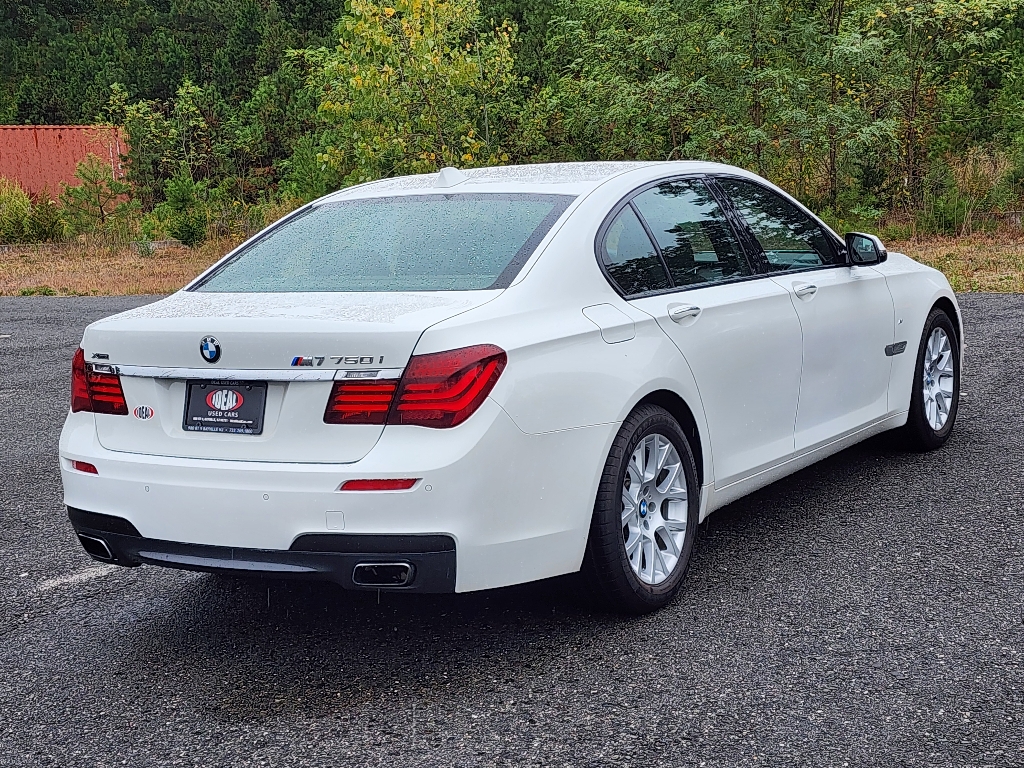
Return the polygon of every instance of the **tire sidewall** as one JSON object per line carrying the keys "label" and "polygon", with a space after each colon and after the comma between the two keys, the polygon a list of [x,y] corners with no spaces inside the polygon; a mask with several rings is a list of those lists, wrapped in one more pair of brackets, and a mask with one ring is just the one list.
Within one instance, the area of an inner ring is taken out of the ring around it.
{"label": "tire sidewall", "polygon": [[[947,441],[953,429],[959,405],[961,369],[960,360],[960,347],[956,330],[950,318],[943,310],[936,308],[929,315],[926,321],[919,345],[914,375],[909,422],[918,443],[926,449],[936,449]],[[949,340],[953,362],[953,397],[948,417],[942,428],[938,430],[933,429],[927,419],[924,402],[923,379],[926,346],[935,328],[941,328],[946,334]]]}
{"label": "tire sidewall", "polygon": [[[610,455],[604,472],[612,474],[613,480],[610,485],[602,488],[595,505],[595,517],[604,516],[609,523],[614,522],[618,537],[617,562],[603,564],[613,572],[605,574],[605,579],[615,582],[619,592],[631,593],[639,608],[648,610],[660,607],[670,600],[680,588],[688,567],[696,536],[699,514],[699,486],[696,479],[695,464],[689,442],[675,419],[665,410],[654,406],[634,412],[623,425],[620,435],[626,437],[624,449],[618,456]],[[676,567],[669,578],[657,585],[650,585],[641,581],[630,565],[621,533],[621,493],[631,456],[643,439],[655,432],[669,439],[679,455],[687,487],[687,524],[686,537]]]}

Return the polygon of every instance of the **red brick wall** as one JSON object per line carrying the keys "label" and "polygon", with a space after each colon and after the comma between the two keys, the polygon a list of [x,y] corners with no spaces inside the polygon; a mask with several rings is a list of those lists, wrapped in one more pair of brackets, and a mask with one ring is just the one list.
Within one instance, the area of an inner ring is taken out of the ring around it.
{"label": "red brick wall", "polygon": [[123,138],[117,128],[98,126],[0,126],[0,177],[16,180],[29,194],[37,194],[46,188],[54,198],[60,194],[63,183],[73,186],[78,183],[74,176],[77,165],[91,152],[110,165],[112,174],[119,177],[124,175],[119,156],[127,151]]}

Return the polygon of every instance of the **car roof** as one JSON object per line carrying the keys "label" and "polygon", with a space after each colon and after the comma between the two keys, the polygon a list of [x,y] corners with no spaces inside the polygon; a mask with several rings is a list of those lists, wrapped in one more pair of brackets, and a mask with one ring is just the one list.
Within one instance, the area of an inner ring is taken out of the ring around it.
{"label": "car roof", "polygon": [[637,161],[596,161],[515,165],[475,168],[389,178],[365,183],[344,189],[322,198],[320,204],[346,200],[397,195],[422,194],[459,194],[477,192],[505,192],[583,195],[611,178],[637,169],[660,166],[670,173],[676,173],[720,171],[728,166],[698,161],[647,162]]}

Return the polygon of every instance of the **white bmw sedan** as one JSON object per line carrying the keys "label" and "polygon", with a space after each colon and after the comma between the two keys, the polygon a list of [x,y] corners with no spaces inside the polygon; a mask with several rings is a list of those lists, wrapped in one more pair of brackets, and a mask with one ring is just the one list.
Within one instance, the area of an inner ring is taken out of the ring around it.
{"label": "white bmw sedan", "polygon": [[126,566],[149,564],[206,571],[329,579],[349,588],[463,593],[578,572],[616,609],[639,612],[661,607],[679,591],[701,519],[733,500],[881,431],[900,428],[917,449],[936,449],[948,439],[957,415],[963,332],[957,301],[943,274],[885,249],[874,236],[853,233],[841,238],[793,198],[752,173],[715,163],[671,162],[562,164],[479,169],[383,180],[343,190],[303,207],[239,247],[185,288],[167,299],[90,324],[72,364],[72,405],[60,439],[60,462],[69,517],[86,551],[96,559]]}

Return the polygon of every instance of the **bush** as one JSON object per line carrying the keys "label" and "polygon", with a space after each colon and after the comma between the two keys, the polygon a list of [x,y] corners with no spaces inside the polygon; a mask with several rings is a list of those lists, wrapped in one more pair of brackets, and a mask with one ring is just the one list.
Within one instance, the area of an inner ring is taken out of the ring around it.
{"label": "bush", "polygon": [[24,240],[31,242],[46,242],[59,240],[64,236],[64,230],[63,211],[60,205],[50,197],[49,191],[45,189],[35,197],[29,214],[25,221],[24,232]]}
{"label": "bush", "polygon": [[9,243],[23,242],[25,235],[25,223],[31,213],[32,207],[30,198],[17,182],[0,177],[0,242]]}

